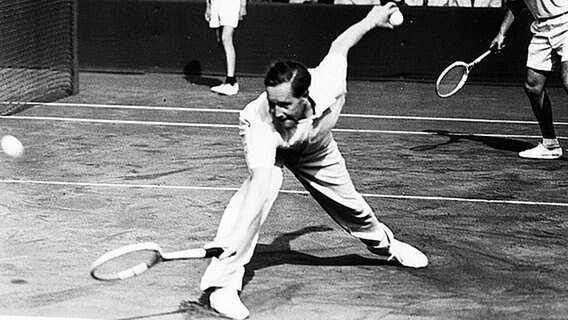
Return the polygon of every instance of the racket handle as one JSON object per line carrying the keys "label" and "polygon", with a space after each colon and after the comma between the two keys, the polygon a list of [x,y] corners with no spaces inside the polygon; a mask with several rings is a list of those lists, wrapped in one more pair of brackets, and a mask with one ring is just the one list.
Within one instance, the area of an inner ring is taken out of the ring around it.
{"label": "racket handle", "polygon": [[468,69],[470,69],[474,66],[476,65],[484,59],[489,55],[494,52],[491,50],[493,49],[489,49],[472,62],[468,67]]}
{"label": "racket handle", "polygon": [[205,249],[205,258],[216,257],[218,258],[224,251],[223,249],[218,247],[213,247],[215,248],[209,248]]}

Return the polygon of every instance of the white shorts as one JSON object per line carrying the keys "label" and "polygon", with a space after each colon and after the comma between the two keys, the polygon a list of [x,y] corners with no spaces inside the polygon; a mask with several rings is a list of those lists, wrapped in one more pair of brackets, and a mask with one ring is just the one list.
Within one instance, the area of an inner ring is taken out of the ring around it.
{"label": "white shorts", "polygon": [[222,26],[229,26],[235,28],[238,26],[240,12],[241,0],[211,0],[211,17],[209,23],[209,28],[218,28]]}
{"label": "white shorts", "polygon": [[529,45],[528,50],[527,67],[537,70],[546,71],[554,71],[559,69],[560,63],[568,61],[568,13],[560,16],[544,20],[536,20],[532,23],[531,28],[533,36]]}

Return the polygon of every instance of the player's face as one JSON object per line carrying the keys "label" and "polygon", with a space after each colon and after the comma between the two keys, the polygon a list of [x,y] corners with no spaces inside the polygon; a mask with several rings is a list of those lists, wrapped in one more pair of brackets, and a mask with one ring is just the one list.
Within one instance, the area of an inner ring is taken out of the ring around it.
{"label": "player's face", "polygon": [[306,99],[294,97],[292,93],[291,84],[289,83],[283,83],[276,86],[272,86],[266,87],[266,89],[269,107],[269,111],[273,119],[273,121],[287,129],[294,127],[300,119],[305,118]]}

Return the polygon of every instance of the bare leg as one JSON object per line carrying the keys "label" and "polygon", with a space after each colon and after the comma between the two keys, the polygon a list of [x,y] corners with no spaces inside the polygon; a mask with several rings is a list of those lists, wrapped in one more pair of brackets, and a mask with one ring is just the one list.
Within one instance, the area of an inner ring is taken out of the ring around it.
{"label": "bare leg", "polygon": [[[534,159],[560,159],[563,155],[563,151],[556,136],[553,121],[552,109],[550,101],[546,92],[545,88],[550,72],[537,71],[529,68],[527,71],[527,75],[524,87],[526,93],[529,99],[534,115],[537,119],[542,136],[542,143],[531,149],[520,152],[519,155],[521,158]],[[563,63],[563,78],[566,78],[567,66]]]}
{"label": "bare leg", "polygon": [[561,63],[561,74],[562,84],[564,89],[567,94],[568,92],[568,61]]}
{"label": "bare leg", "polygon": [[236,61],[236,54],[233,42],[234,27],[227,26],[223,26],[217,29],[217,40],[225,55],[226,78],[223,84],[211,88],[212,91],[223,95],[234,95],[238,93],[239,87],[235,77]]}
{"label": "bare leg", "polygon": [[544,88],[548,78],[549,72],[543,72],[532,69],[528,69],[524,89],[530,101],[531,107],[539,125],[543,138],[548,139],[555,139],[556,137],[553,122],[551,103]]}
{"label": "bare leg", "polygon": [[226,60],[226,69],[228,77],[233,77],[235,73],[236,65],[236,53],[233,41],[234,28],[229,26],[224,26],[219,30],[221,30],[220,39],[220,43],[222,46],[225,54]]}

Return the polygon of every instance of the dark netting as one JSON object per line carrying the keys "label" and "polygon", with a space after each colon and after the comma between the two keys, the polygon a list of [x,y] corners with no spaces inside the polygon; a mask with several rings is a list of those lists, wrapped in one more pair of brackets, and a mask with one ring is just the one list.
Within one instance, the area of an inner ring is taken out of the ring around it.
{"label": "dark netting", "polygon": [[26,108],[33,102],[46,102],[55,100],[78,92],[77,22],[77,0],[0,0],[0,115],[12,114]]}

